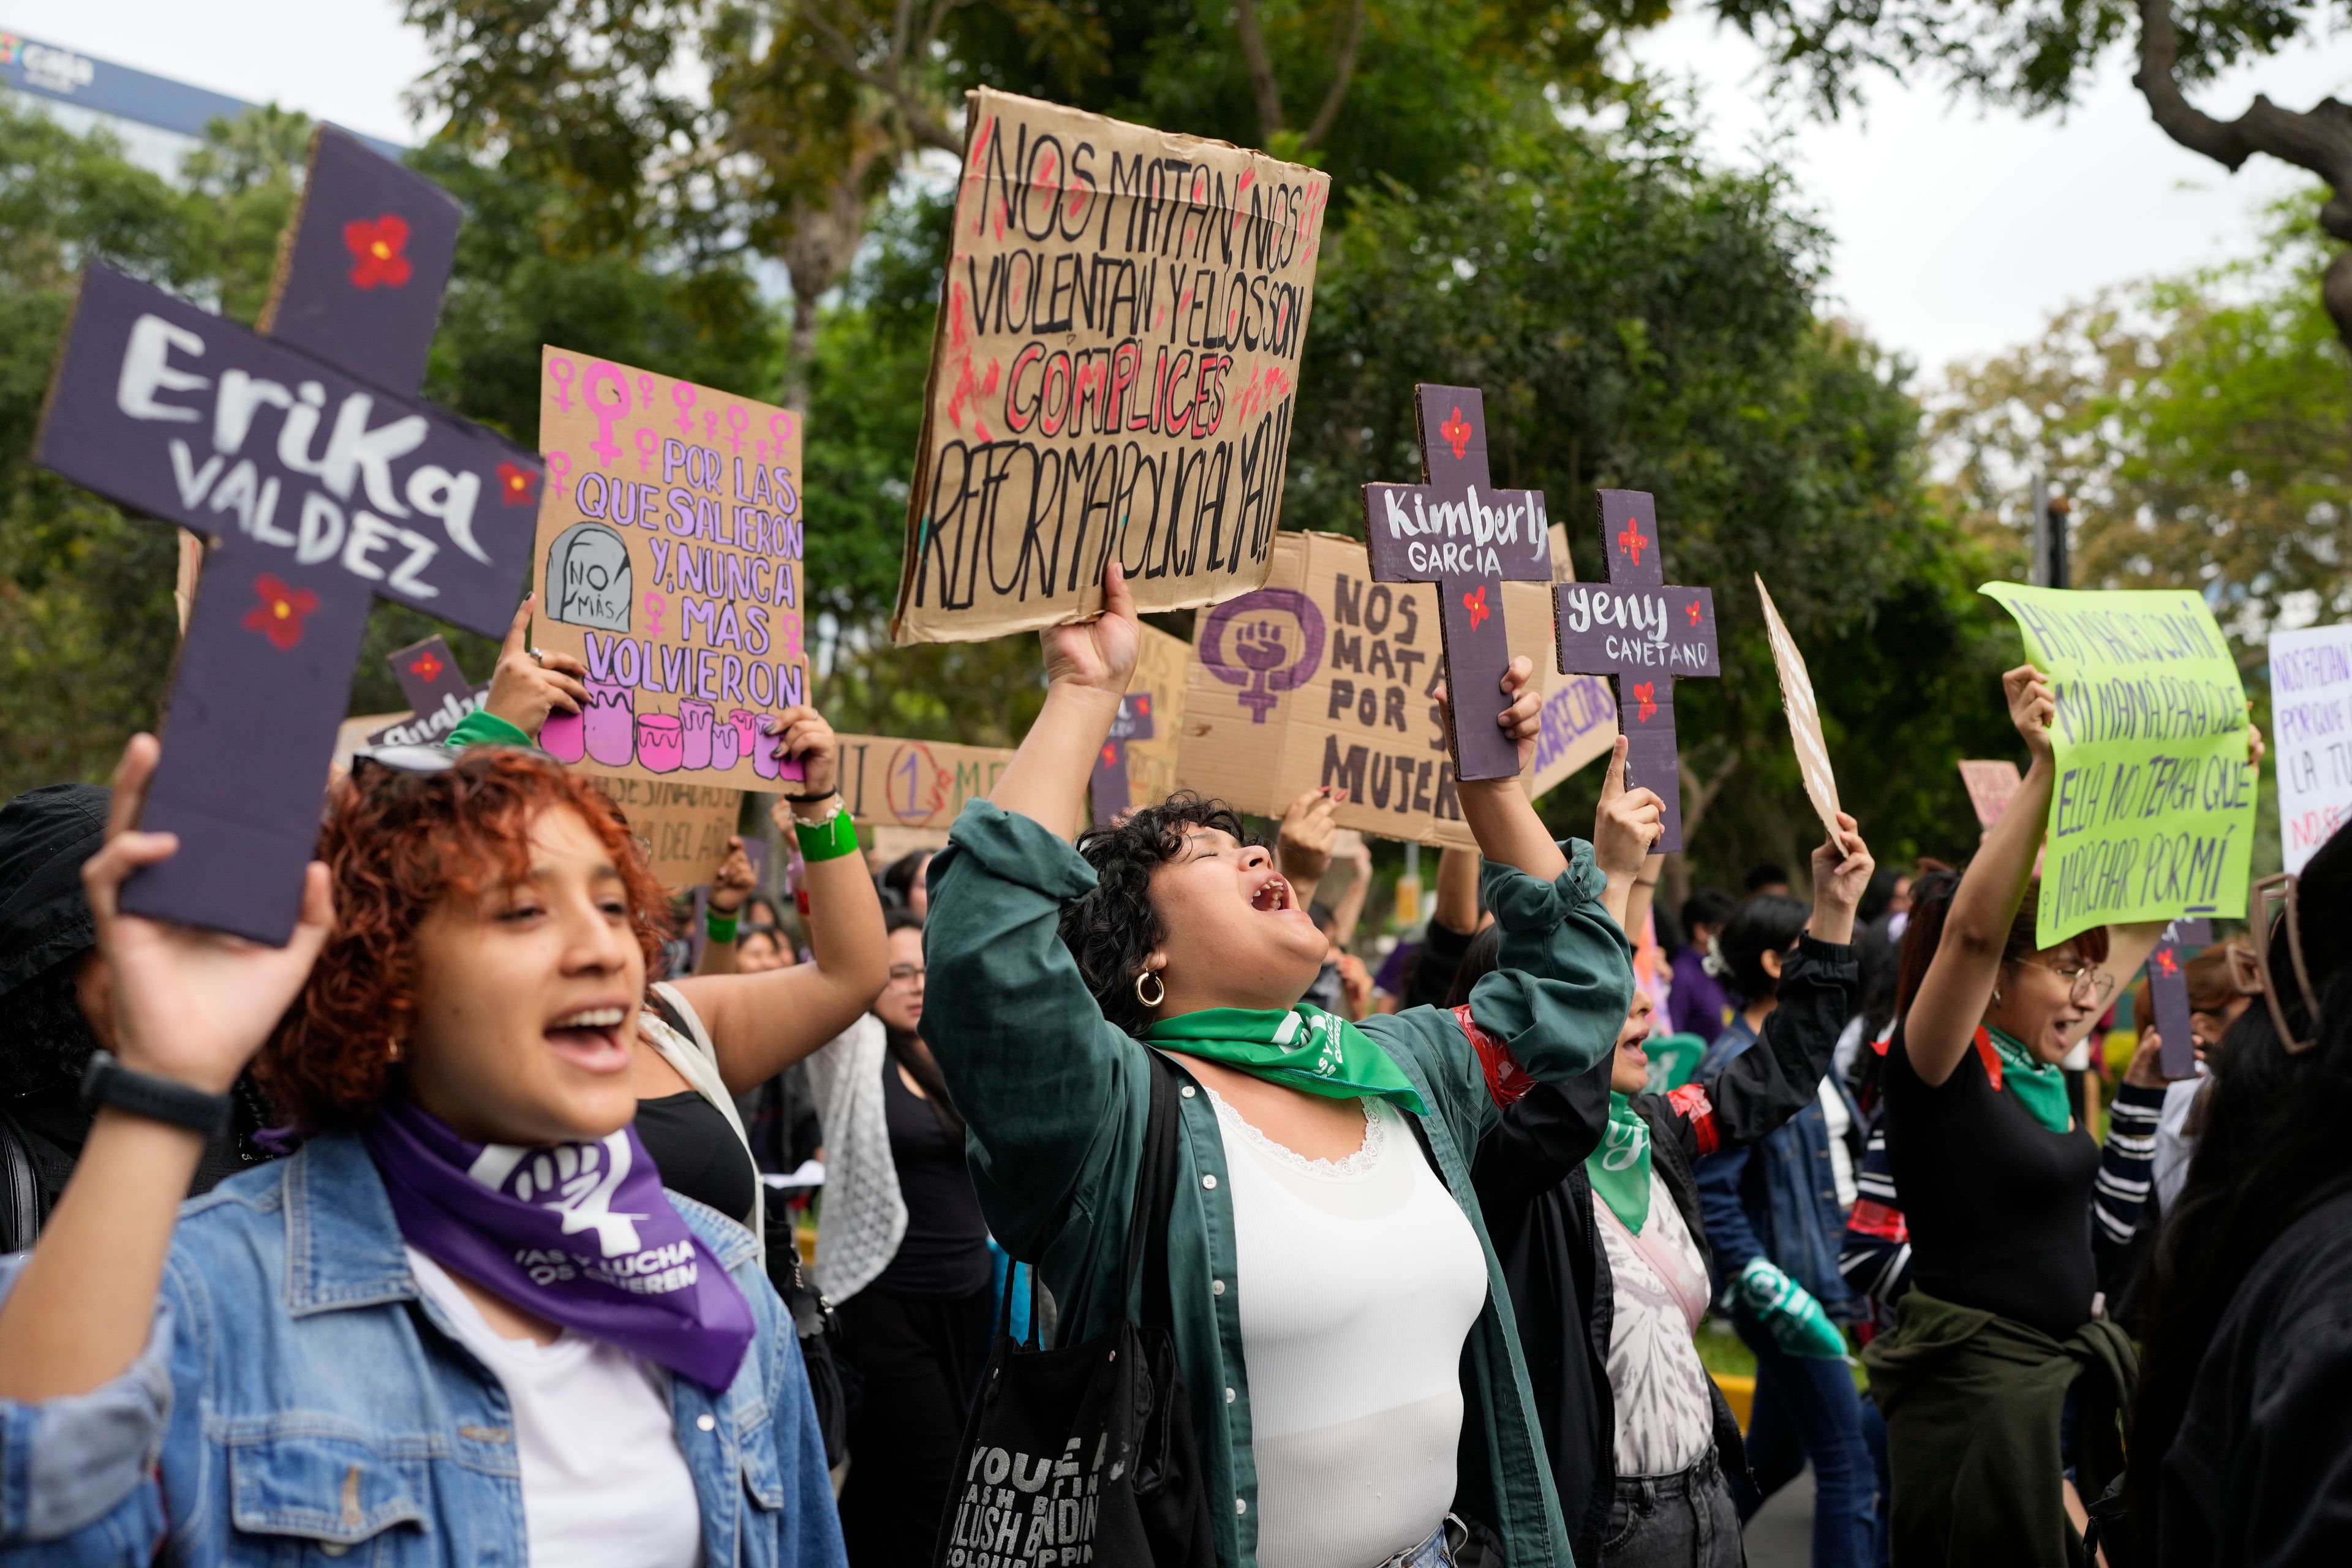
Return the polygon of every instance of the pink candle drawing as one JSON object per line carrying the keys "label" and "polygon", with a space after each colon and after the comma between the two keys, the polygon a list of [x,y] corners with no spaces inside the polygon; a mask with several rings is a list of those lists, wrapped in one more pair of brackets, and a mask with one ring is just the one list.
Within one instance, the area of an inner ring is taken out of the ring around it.
{"label": "pink candle drawing", "polygon": [[646,714],[637,717],[637,762],[650,772],[666,773],[677,770],[683,756],[683,734],[679,718],[670,714]]}
{"label": "pink candle drawing", "polygon": [[736,731],[736,753],[739,758],[749,758],[756,755],[755,741],[760,714],[753,710],[739,708],[728,711],[724,721]]}
{"label": "pink candle drawing", "polygon": [[626,765],[634,755],[634,689],[617,683],[590,681],[590,700],[583,721],[586,755],[608,766]]}
{"label": "pink candle drawing", "polygon": [[[751,757],[755,774],[761,778],[772,780],[779,776],[781,770],[781,760],[778,754],[779,739],[775,736],[762,732],[756,734],[751,748]],[[763,716],[755,716],[755,726]]]}
{"label": "pink candle drawing", "polygon": [[688,771],[707,770],[712,766],[714,710],[710,702],[684,698],[680,702],[677,715],[682,727],[682,766]]}
{"label": "pink candle drawing", "polygon": [[722,720],[714,723],[711,737],[711,768],[724,773],[735,766],[740,758],[736,729],[732,724]]}
{"label": "pink candle drawing", "polygon": [[585,750],[585,733],[584,714],[551,711],[541,731],[539,742],[541,748],[562,763],[576,763],[582,760]]}

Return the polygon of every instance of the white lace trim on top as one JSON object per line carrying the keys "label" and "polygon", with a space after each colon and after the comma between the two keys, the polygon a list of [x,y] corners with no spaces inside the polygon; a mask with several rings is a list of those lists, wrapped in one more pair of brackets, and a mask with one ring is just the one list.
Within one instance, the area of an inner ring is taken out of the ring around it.
{"label": "white lace trim on top", "polygon": [[1364,1142],[1356,1152],[1340,1160],[1310,1159],[1269,1138],[1244,1118],[1234,1107],[1203,1085],[1223,1122],[1235,1130],[1249,1145],[1276,1163],[1299,1173],[1321,1180],[1350,1180],[1367,1177],[1377,1168],[1386,1149],[1390,1119],[1377,1113],[1378,1099],[1367,1096],[1357,1100],[1366,1121]]}

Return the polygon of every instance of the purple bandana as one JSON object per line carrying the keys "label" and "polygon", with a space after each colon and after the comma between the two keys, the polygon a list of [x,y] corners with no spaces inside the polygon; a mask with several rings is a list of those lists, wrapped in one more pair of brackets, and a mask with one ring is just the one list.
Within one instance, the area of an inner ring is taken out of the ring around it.
{"label": "purple bandana", "polygon": [[600,1141],[538,1148],[470,1143],[406,1097],[393,1100],[363,1130],[363,1139],[384,1181],[398,1226],[407,1244],[514,1304],[570,1329],[650,1359],[715,1391],[730,1386],[756,1331],[749,1303],[714,1256],[693,1234],[667,1195],[653,1163],[632,1125]]}

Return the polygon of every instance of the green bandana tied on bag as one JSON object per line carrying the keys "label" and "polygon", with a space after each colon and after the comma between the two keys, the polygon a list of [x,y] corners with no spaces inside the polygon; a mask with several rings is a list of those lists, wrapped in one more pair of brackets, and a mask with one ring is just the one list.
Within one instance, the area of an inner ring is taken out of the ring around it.
{"label": "green bandana tied on bag", "polygon": [[1630,1233],[1638,1237],[1646,1222],[1651,1206],[1653,1152],[1649,1126],[1624,1094],[1612,1090],[1607,1131],[1602,1144],[1587,1159],[1586,1171],[1594,1194],[1602,1200]]}
{"label": "green bandana tied on bag", "polygon": [[2058,1066],[2038,1061],[2018,1039],[1986,1025],[1979,1031],[1978,1041],[1981,1050],[1988,1041],[2000,1064],[2003,1086],[2010,1090],[2039,1123],[2053,1133],[2067,1133],[2073,1120],[2063,1072]]}
{"label": "green bandana tied on bag", "polygon": [[1313,1095],[1341,1100],[1372,1097],[1387,1100],[1419,1116],[1427,1110],[1412,1084],[1384,1049],[1349,1021],[1303,1002],[1288,1011],[1213,1007],[1153,1023],[1144,1035],[1149,1043],[1181,1053],[1194,1055]]}

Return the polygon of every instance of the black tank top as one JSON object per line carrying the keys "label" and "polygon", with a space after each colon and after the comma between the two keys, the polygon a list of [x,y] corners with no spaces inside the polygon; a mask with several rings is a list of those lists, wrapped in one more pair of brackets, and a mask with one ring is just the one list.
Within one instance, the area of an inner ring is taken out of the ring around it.
{"label": "black tank top", "polygon": [[1911,1237],[1914,1283],[1947,1302],[1993,1312],[2063,1339],[2089,1320],[2095,1286],[2089,1210],[2101,1151],[2082,1127],[2056,1134],[2042,1126],[2011,1091],[1993,1089],[1976,1048],[1970,1047],[1944,1085],[1927,1086],[1908,1062],[1904,1028],[1898,1025],[1886,1052],[1883,1086],[1887,1154]]}
{"label": "black tank top", "polygon": [[659,1172],[664,1184],[750,1226],[753,1218],[757,1174],[751,1157],[722,1113],[696,1090],[639,1100],[635,1127]]}

